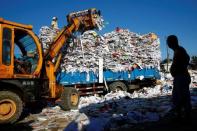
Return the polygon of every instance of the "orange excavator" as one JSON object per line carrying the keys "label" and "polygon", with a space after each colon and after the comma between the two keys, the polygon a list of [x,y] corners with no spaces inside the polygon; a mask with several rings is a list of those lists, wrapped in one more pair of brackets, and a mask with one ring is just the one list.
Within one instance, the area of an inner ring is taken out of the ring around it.
{"label": "orange excavator", "polygon": [[57,71],[61,63],[62,54],[61,49],[74,32],[83,32],[87,30],[97,29],[98,27],[97,21],[100,17],[100,12],[94,8],[86,10],[70,13],[67,17],[67,21],[68,25],[63,28],[57,35],[47,51],[43,52],[42,44],[32,30],[34,28],[30,25],[26,25],[13,22],[5,20],[2,18],[0,18],[0,81],[0,124],[15,123],[20,117],[24,107],[28,103],[29,103],[41,100],[45,100],[58,101],[63,110],[75,109],[78,107],[79,99],[79,94],[75,88],[69,87],[64,87],[57,82],[56,77]]}

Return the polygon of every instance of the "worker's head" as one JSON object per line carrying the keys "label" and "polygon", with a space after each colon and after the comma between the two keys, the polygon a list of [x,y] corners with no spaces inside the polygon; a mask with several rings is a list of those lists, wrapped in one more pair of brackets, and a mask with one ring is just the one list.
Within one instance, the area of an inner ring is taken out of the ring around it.
{"label": "worker's head", "polygon": [[53,21],[57,21],[58,20],[57,17],[53,17],[52,19]]}
{"label": "worker's head", "polygon": [[179,47],[178,43],[178,39],[177,36],[173,35],[169,35],[167,38],[167,41],[168,47],[174,50],[178,47]]}

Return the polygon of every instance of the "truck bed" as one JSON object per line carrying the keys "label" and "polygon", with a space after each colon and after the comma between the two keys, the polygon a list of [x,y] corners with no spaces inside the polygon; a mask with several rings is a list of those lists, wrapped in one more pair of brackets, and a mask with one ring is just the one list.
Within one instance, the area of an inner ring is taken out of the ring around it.
{"label": "truck bed", "polygon": [[[158,70],[155,68],[144,68],[142,69],[135,69],[132,71],[119,71],[115,72],[110,70],[104,70],[102,74],[104,75],[100,76],[99,75],[99,73],[96,73],[92,71],[86,72],[62,72],[58,74],[57,79],[62,85],[66,86],[78,84],[86,84],[103,83],[105,79],[106,82],[119,81],[133,81],[137,79],[143,78],[148,79],[148,78],[153,79],[160,79],[160,75]],[[102,77],[102,81],[99,80],[99,76],[100,77]]]}

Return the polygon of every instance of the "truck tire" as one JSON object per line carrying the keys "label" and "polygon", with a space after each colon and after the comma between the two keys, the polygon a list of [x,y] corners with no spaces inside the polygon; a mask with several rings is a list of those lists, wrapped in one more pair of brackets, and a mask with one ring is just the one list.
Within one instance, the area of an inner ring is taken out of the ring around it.
{"label": "truck tire", "polygon": [[0,124],[7,124],[11,123],[10,124],[14,123],[18,120],[21,115],[23,108],[23,104],[21,98],[16,93],[9,91],[0,91]]}
{"label": "truck tire", "polygon": [[79,95],[78,91],[74,88],[70,87],[66,87],[65,89],[64,87],[64,90],[61,95],[60,106],[63,110],[77,109],[78,108],[79,100]]}
{"label": "truck tire", "polygon": [[111,91],[117,91],[118,90],[127,91],[127,87],[123,82],[117,81],[119,82],[114,82],[109,85],[110,92]]}

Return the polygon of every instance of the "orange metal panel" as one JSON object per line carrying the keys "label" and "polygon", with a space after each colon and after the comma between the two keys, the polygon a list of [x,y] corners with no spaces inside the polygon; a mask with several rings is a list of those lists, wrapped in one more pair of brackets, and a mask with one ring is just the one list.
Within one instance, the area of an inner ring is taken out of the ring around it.
{"label": "orange metal panel", "polygon": [[2,50],[2,24],[0,24],[0,67],[2,63],[2,52],[1,54]]}
{"label": "orange metal panel", "polygon": [[34,73],[33,71],[33,74],[31,74],[35,77],[38,77],[40,74],[40,72],[42,68],[43,58],[42,53],[42,49],[41,44],[38,39],[37,37],[32,31],[28,30],[28,32],[33,38],[36,44],[38,52],[39,59],[37,65],[37,67]]}
{"label": "orange metal panel", "polygon": [[[12,29],[12,40],[11,57],[11,65],[8,66],[2,65],[2,53],[0,53],[0,78],[10,78],[14,77],[16,78],[20,77],[28,78],[39,77],[39,76],[42,66],[43,59],[42,52],[41,44],[40,44],[38,39],[36,35],[33,33],[32,28],[34,28],[30,25],[26,25],[13,22],[5,20],[2,18],[0,18],[0,52],[2,52],[2,33],[3,27],[7,27]],[[31,35],[36,45],[38,52],[39,57],[36,69],[35,70],[32,74],[13,74],[14,72],[14,36],[14,29],[18,29],[26,31],[29,35]]]}
{"label": "orange metal panel", "polygon": [[49,83],[50,95],[53,99],[54,98],[56,97],[56,78],[54,72],[54,66],[52,62],[49,61],[45,64],[47,64],[46,67],[46,72],[49,79]]}
{"label": "orange metal panel", "polygon": [[[3,37],[2,39],[3,32],[3,28],[6,28],[4,27],[9,28],[12,30],[12,36],[11,45],[13,46],[13,39],[14,41],[13,34],[13,30],[12,29],[14,28],[10,25],[5,24],[1,24],[1,54],[0,52],[1,56],[0,73],[0,78],[12,78],[13,76],[13,68],[14,70],[13,62],[10,63],[10,65],[4,65],[2,62],[2,51],[3,53],[2,49],[2,45],[3,43],[2,41]],[[10,50],[11,54],[11,60],[12,58],[12,52],[13,54],[12,49],[13,47],[11,47],[11,52]]]}
{"label": "orange metal panel", "polygon": [[51,59],[53,59],[59,52],[62,47],[65,43],[68,38],[73,32],[74,31],[79,27],[79,23],[80,24],[78,19],[74,19],[73,22],[73,24],[63,29],[63,31],[62,31],[57,35],[59,36],[55,38],[55,40],[51,46],[48,52],[46,54],[45,52],[45,57],[49,54]]}
{"label": "orange metal panel", "polygon": [[17,78],[33,78],[33,75],[25,74],[14,74],[14,76],[12,77]]}
{"label": "orange metal panel", "polygon": [[60,65],[61,60],[62,56],[61,52],[58,56],[57,60],[55,64],[54,71],[56,72]]}
{"label": "orange metal panel", "polygon": [[24,28],[32,30],[33,28],[33,26],[31,25],[27,25],[14,22],[6,20],[2,18],[0,18],[0,23],[10,25]]}
{"label": "orange metal panel", "polygon": [[11,62],[10,69],[11,77],[13,77],[14,71],[14,30],[12,27],[12,37],[11,50]]}

